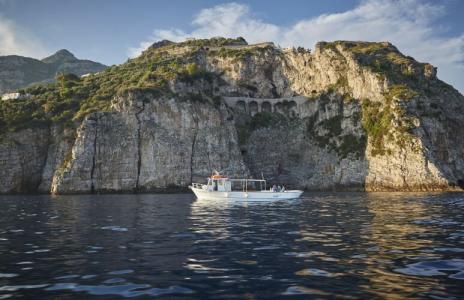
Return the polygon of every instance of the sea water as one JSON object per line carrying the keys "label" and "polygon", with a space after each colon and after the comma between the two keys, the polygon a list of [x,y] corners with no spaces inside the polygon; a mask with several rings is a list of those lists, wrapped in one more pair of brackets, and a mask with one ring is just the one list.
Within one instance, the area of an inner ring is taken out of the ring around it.
{"label": "sea water", "polygon": [[457,193],[307,193],[299,200],[262,203],[197,201],[192,194],[98,195],[61,196],[0,196],[0,299],[14,298],[31,299],[114,299],[126,297],[176,299],[264,299],[403,298],[456,299],[464,297],[464,195]]}

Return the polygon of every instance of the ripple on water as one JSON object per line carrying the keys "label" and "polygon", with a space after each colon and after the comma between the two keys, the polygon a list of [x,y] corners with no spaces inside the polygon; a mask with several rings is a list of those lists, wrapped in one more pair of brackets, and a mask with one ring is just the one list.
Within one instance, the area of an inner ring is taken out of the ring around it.
{"label": "ripple on water", "polygon": [[460,271],[452,274],[448,277],[455,279],[463,279],[464,269],[464,259],[450,259],[448,260],[439,260],[427,261],[419,262],[407,265],[406,268],[398,268],[393,271],[407,275],[420,276],[431,276],[446,275],[448,274],[442,271]]}
{"label": "ripple on water", "polygon": [[76,275],[72,274],[71,275],[67,275],[56,277],[53,279],[62,280],[71,279],[80,277],[80,275]]}
{"label": "ripple on water", "polygon": [[462,280],[464,280],[464,271],[460,271],[460,272],[453,274],[450,275],[449,278],[457,279]]}
{"label": "ripple on water", "polygon": [[[362,194],[360,201],[353,201],[352,193],[326,196],[315,195],[296,204],[222,206],[218,208],[210,204],[200,207],[193,202],[181,200],[184,196],[172,196],[173,201],[165,201],[164,195],[84,196],[63,197],[63,201],[51,201],[37,207],[37,201],[18,202],[19,199],[0,201],[0,211],[5,211],[5,205],[15,202],[18,207],[0,219],[0,254],[7,265],[0,264],[0,272],[11,274],[16,273],[14,278],[0,277],[1,297],[46,298],[74,298],[91,299],[101,297],[111,299],[127,297],[151,298],[161,295],[167,299],[188,297],[193,298],[218,297],[241,298],[300,298],[304,299],[350,297],[366,298],[384,296],[401,299],[413,294],[419,297],[461,299],[464,270],[457,260],[437,266],[432,263],[464,258],[464,213],[439,201],[423,201],[425,194],[417,197],[410,194],[390,199],[390,195]],[[24,221],[14,219],[22,207],[26,213],[48,212],[39,225],[30,217]],[[392,271],[396,268],[411,275],[405,275]],[[25,268],[35,267],[31,272]]]}
{"label": "ripple on water", "polygon": [[330,262],[336,262],[340,261],[339,259],[331,257],[327,257],[321,256],[323,257],[319,257],[320,260]]}
{"label": "ripple on water", "polygon": [[336,273],[332,273],[324,270],[313,268],[307,268],[309,269],[304,269],[296,272],[295,274],[301,276],[312,276],[331,277],[336,277],[341,275],[343,274]]}
{"label": "ripple on water", "polygon": [[35,250],[23,252],[27,254],[42,253],[49,252],[52,250],[48,249],[37,249]]}
{"label": "ripple on water", "polygon": [[299,235],[302,233],[299,231],[289,231],[285,234],[292,235]]}
{"label": "ripple on water", "polygon": [[199,264],[187,264],[186,267],[187,269],[192,270],[196,273],[200,273],[198,274],[205,273],[221,273],[231,271],[234,269],[221,268],[217,268],[209,267]]}
{"label": "ripple on water", "polygon": [[0,273],[0,278],[10,278],[19,276],[19,274],[11,273]]}
{"label": "ripple on water", "polygon": [[195,292],[188,288],[176,285],[165,288],[151,288],[151,286],[147,284],[138,284],[128,283],[120,285],[79,285],[75,283],[59,283],[45,289],[49,291],[70,290],[76,292],[85,292],[91,295],[116,295],[124,297],[136,297],[144,295],[153,296],[180,294],[191,294]]}
{"label": "ripple on water", "polygon": [[103,226],[105,227],[101,227],[101,229],[106,230],[116,231],[119,232],[124,232],[128,231],[128,229],[123,227],[117,226]]}
{"label": "ripple on water", "polygon": [[129,274],[134,272],[134,270],[127,269],[125,270],[120,270],[109,272],[107,273],[110,275],[118,275]]}
{"label": "ripple on water", "polygon": [[464,253],[464,248],[450,247],[437,247],[439,248],[435,248],[424,251],[422,252],[447,252],[460,253]]}
{"label": "ripple on water", "polygon": [[313,295],[326,296],[330,295],[330,294],[323,291],[317,289],[309,288],[302,286],[291,286],[287,288],[288,289],[281,294],[284,295],[288,296],[295,295]]}
{"label": "ripple on water", "polygon": [[307,252],[287,252],[283,254],[289,256],[305,258],[315,256],[322,256],[326,255],[326,253],[318,251],[311,251]]}
{"label": "ripple on water", "polygon": [[94,250],[102,250],[103,248],[104,247],[94,246],[88,246],[89,249]]}
{"label": "ripple on water", "polygon": [[209,262],[217,261],[218,260],[217,258],[209,259],[202,259],[188,258],[187,261],[200,263]]}
{"label": "ripple on water", "polygon": [[37,284],[35,285],[20,285],[4,286],[0,287],[0,291],[7,291],[12,292],[17,291],[23,289],[34,289],[43,288],[49,286],[49,284]]}
{"label": "ripple on water", "polygon": [[172,234],[171,237],[174,238],[181,238],[181,239],[185,238],[189,239],[187,238],[194,238],[195,236],[195,234],[188,232],[180,232],[178,233]]}
{"label": "ripple on water", "polygon": [[450,235],[447,239],[451,240],[455,240],[464,238],[464,231],[457,231],[450,234]]}
{"label": "ripple on water", "polygon": [[236,263],[243,265],[256,265],[258,262],[254,260],[239,260],[241,261],[236,261]]}
{"label": "ripple on water", "polygon": [[279,246],[271,245],[267,246],[265,246],[257,247],[253,248],[253,250],[257,251],[264,250],[275,250],[280,248]]}
{"label": "ripple on water", "polygon": [[124,282],[127,281],[123,278],[113,278],[106,280],[101,283],[105,284],[111,284]]}
{"label": "ripple on water", "polygon": [[422,225],[441,225],[445,226],[456,225],[460,224],[459,222],[449,219],[421,219],[423,220],[418,220],[412,221],[413,224]]}

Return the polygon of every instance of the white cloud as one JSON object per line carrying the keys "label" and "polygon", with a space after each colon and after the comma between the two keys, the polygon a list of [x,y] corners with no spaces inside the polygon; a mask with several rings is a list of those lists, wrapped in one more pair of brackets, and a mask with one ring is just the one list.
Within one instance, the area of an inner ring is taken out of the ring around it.
{"label": "white cloud", "polygon": [[28,56],[37,58],[42,57],[47,53],[39,40],[25,30],[16,25],[13,21],[3,17],[0,14],[0,55],[17,55]]}
{"label": "white cloud", "polygon": [[155,41],[166,39],[174,41],[182,41],[189,37],[206,38],[217,36],[232,37],[242,36],[251,43],[267,41],[273,41],[283,46],[304,46],[309,48],[319,41],[348,40],[383,41],[389,41],[398,47],[404,54],[412,56],[420,61],[429,62],[438,67],[438,76],[447,82],[452,84],[462,92],[464,91],[464,82],[461,78],[464,74],[464,32],[456,36],[450,36],[446,34],[446,28],[437,25],[437,19],[446,15],[446,8],[441,5],[428,3],[417,0],[369,0],[361,2],[357,7],[342,13],[326,14],[315,17],[301,20],[289,26],[284,26],[268,23],[258,18],[252,13],[247,5],[235,3],[222,4],[202,10],[193,17],[192,25],[194,29],[188,32],[175,28],[171,29],[155,30],[149,39],[141,43],[138,47],[129,49],[130,56],[136,56]]}
{"label": "white cloud", "polygon": [[228,37],[235,37],[242,36],[246,38],[248,42],[257,43],[255,42],[275,41],[276,37],[280,35],[281,29],[278,25],[266,23],[256,18],[250,11],[248,6],[235,3],[228,3],[201,10],[198,14],[194,16],[192,24],[196,29],[188,33],[180,29],[172,29],[154,30],[153,35],[146,41],[141,42],[139,46],[134,48],[129,48],[129,55],[133,57],[138,55],[154,42],[165,39],[173,41],[182,41],[189,37],[200,38],[208,38],[217,36]]}

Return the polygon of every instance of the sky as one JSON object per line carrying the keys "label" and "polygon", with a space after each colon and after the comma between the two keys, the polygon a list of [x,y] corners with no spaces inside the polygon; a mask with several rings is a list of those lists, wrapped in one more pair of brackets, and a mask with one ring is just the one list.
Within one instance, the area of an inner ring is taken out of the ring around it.
{"label": "sky", "polygon": [[91,59],[109,65],[123,63],[130,57],[136,56],[153,42],[164,39],[181,41],[189,37],[206,38],[217,36],[234,37],[242,36],[250,43],[272,41],[283,47],[300,46],[312,49],[317,41],[347,40],[388,41],[398,47],[400,51],[422,62],[429,62],[438,68],[438,77],[464,93],[464,0],[346,0],[309,1],[301,0],[272,1],[256,0],[245,1],[183,0],[156,1],[150,0],[33,0],[0,0],[0,55],[14,54],[40,58],[50,55],[60,49],[68,49],[79,58]]}

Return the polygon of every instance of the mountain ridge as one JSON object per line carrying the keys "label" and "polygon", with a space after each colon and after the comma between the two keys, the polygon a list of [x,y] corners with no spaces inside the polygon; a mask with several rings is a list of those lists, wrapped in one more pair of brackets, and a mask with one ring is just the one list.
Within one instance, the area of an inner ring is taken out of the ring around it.
{"label": "mountain ridge", "polygon": [[78,59],[68,50],[66,49],[60,49],[53,54],[49,56],[42,59],[41,60],[42,62],[49,63],[63,63],[61,62],[66,61],[70,60],[73,61]]}
{"label": "mountain ridge", "polygon": [[65,49],[62,49],[49,56],[40,60],[33,58],[16,55],[0,56],[0,94],[27,87],[32,84],[43,82],[50,82],[54,80],[56,75],[61,72],[68,73],[73,73],[79,76],[88,73],[99,72],[107,67],[102,64],[88,60],[77,59],[71,52]]}

